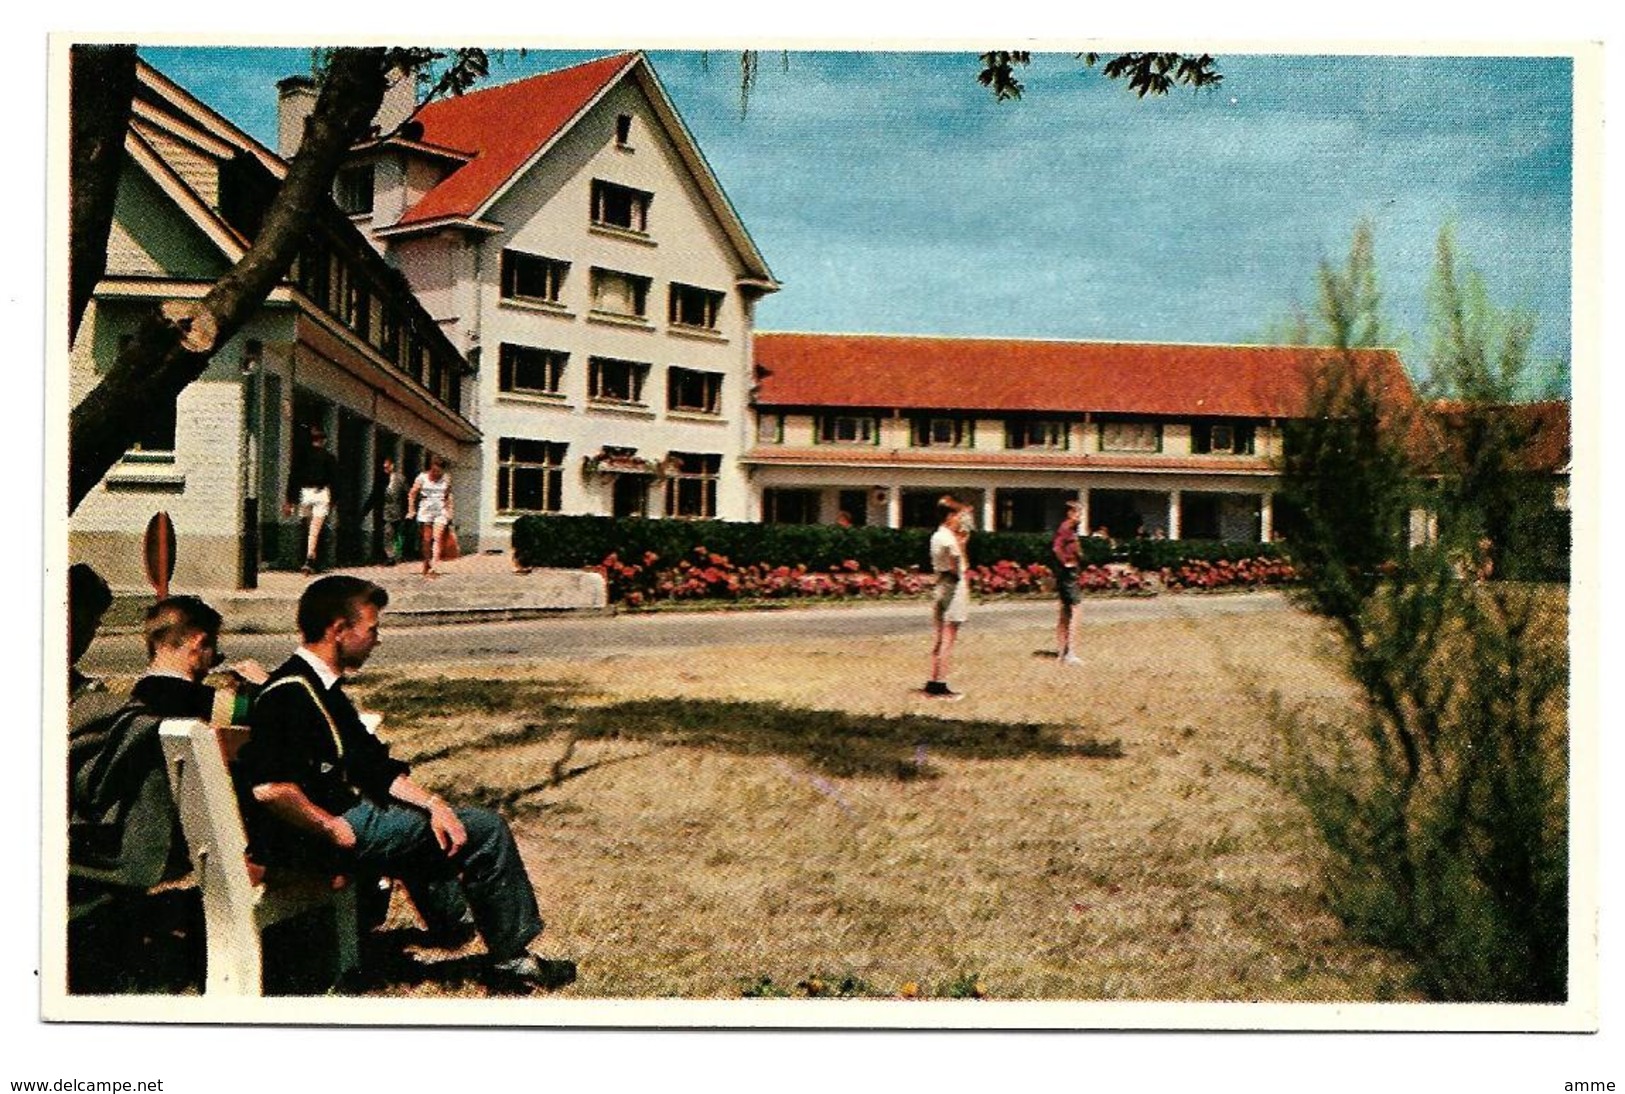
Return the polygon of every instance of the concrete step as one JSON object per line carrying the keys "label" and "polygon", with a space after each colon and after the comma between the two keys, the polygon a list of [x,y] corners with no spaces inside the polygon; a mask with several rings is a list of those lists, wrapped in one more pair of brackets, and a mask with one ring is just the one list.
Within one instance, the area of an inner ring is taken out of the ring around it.
{"label": "concrete step", "polygon": [[[600,575],[581,570],[543,569],[517,573],[506,556],[476,555],[441,564],[439,577],[424,577],[418,565],[344,567],[329,572],[353,575],[381,585],[390,595],[384,618],[396,626],[515,619],[563,613],[608,614],[606,583]],[[171,587],[170,593],[199,595],[223,614],[226,633],[293,633],[298,597],[317,575],[267,571],[259,575],[258,587],[251,590]],[[132,603],[117,613],[121,625],[110,629],[124,630],[152,600],[151,590],[118,589],[118,600]]]}

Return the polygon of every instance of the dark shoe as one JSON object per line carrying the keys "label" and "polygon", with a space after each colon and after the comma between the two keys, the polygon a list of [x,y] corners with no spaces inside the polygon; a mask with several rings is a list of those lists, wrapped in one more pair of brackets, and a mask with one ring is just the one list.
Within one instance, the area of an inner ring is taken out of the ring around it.
{"label": "dark shoe", "polygon": [[526,953],[518,957],[492,963],[490,979],[492,993],[505,994],[525,994],[536,989],[555,990],[575,982],[577,975],[576,962],[566,959],[549,959]]}
{"label": "dark shoe", "polygon": [[923,694],[929,697],[947,701],[952,701],[962,699],[964,694],[951,690],[945,681],[928,681],[923,690]]}
{"label": "dark shoe", "polygon": [[302,575],[310,575],[316,571],[316,561],[313,559],[307,559],[301,568]]}
{"label": "dark shoe", "polygon": [[478,935],[477,927],[471,913],[467,913],[460,919],[448,924],[427,928],[423,933],[421,945],[432,948],[451,950],[461,949]]}

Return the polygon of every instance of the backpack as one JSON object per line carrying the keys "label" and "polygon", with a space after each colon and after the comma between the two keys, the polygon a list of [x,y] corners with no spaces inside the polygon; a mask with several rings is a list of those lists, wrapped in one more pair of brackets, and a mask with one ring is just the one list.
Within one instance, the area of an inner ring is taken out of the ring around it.
{"label": "backpack", "polygon": [[105,692],[89,692],[71,702],[69,714],[68,785],[69,877],[144,890],[186,869],[185,846],[168,781],[158,731],[161,719],[138,701],[119,702]]}

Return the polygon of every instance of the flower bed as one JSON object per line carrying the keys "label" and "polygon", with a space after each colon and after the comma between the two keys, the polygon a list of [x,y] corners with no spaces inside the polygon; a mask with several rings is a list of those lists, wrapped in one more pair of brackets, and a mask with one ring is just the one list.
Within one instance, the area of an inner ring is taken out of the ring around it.
{"label": "flower bed", "polygon": [[1297,577],[1295,569],[1289,560],[1277,557],[1260,557],[1238,560],[1221,559],[1216,561],[1187,560],[1175,566],[1164,567],[1159,571],[1163,585],[1170,589],[1209,589],[1270,586],[1294,582]]}
{"label": "flower bed", "polygon": [[[918,568],[872,569],[851,558],[826,569],[762,563],[740,565],[700,545],[674,565],[663,565],[659,553],[649,550],[631,561],[614,552],[589,569],[605,577],[610,601],[636,609],[663,602],[702,601],[764,601],[794,599],[853,600],[920,597],[934,588],[935,576]],[[1151,593],[1159,589],[1207,589],[1271,585],[1293,580],[1292,565],[1276,557],[1212,562],[1196,560],[1150,573],[1125,564],[1089,565],[1080,570],[1079,582],[1085,591],[1096,593]],[[968,570],[971,592],[979,597],[1048,594],[1054,591],[1054,572],[1044,564],[1001,561]]]}

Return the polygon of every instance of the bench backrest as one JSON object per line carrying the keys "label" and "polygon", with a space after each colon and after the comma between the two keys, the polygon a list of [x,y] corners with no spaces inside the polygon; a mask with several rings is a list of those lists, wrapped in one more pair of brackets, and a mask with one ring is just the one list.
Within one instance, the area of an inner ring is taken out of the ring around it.
{"label": "bench backrest", "polygon": [[246,837],[236,792],[227,764],[246,740],[249,732],[241,726],[213,727],[197,719],[172,719],[162,722],[160,734],[170,784],[193,865],[207,901],[221,900],[238,913],[251,914],[258,888],[246,860]]}

